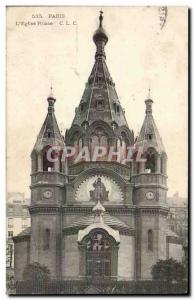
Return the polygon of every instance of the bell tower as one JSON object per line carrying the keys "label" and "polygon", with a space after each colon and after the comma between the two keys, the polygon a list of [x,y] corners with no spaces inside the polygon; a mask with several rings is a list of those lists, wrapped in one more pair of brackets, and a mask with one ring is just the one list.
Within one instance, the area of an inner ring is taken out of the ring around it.
{"label": "bell tower", "polygon": [[61,160],[61,155],[64,145],[64,141],[59,129],[54,112],[54,105],[56,101],[52,93],[52,87],[51,92],[47,99],[48,103],[48,111],[46,117],[39,134],[31,155],[31,205],[29,210],[31,215],[31,222],[32,224],[30,246],[30,262],[39,262],[40,264],[48,266],[51,272],[51,276],[57,279],[60,275],[60,244],[62,231],[61,226],[61,213],[60,208],[65,200],[64,185],[65,181],[64,164]]}
{"label": "bell tower", "polygon": [[136,279],[151,279],[151,266],[159,259],[166,259],[166,239],[167,223],[168,207],[166,202],[167,186],[167,179],[166,170],[167,156],[152,114],[152,109],[153,101],[150,96],[145,100],[146,108],[146,115],[139,135],[135,144],[136,154],[136,159],[134,159],[132,169],[132,181],[134,185],[133,196],[133,202],[136,207],[136,259]]}
{"label": "bell tower", "polygon": [[146,106],[145,117],[140,133],[135,144],[136,155],[135,158],[137,158],[133,161],[132,176],[132,181],[135,185],[134,200],[134,205],[148,205],[146,204],[155,205],[166,205],[167,181],[167,157],[165,149],[157,128],[153,117],[152,110],[153,100],[149,97],[145,101]]}

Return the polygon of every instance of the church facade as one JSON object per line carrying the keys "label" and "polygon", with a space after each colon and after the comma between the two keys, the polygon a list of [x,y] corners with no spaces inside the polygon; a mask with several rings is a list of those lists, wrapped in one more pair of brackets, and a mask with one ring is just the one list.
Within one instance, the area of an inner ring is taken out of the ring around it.
{"label": "church facade", "polygon": [[[71,126],[66,132],[65,137],[61,135],[54,112],[55,99],[52,92],[48,98],[48,111],[45,119],[31,154],[31,203],[29,209],[31,217],[31,226],[18,235],[14,237],[15,251],[15,272],[16,280],[23,280],[23,272],[26,265],[36,262],[49,268],[52,279],[63,280],[77,279],[104,280],[144,280],[151,279],[151,267],[160,259],[166,259],[173,256],[177,259],[181,259],[182,247],[178,238],[168,227],[167,217],[169,211],[166,200],[167,190],[167,155],[161,138],[155,123],[152,112],[153,100],[149,97],[145,101],[145,118],[139,135],[135,140],[133,130],[129,127],[122,107],[117,95],[114,82],[109,72],[106,62],[105,46],[108,41],[108,37],[103,27],[103,17],[101,12],[99,19],[99,27],[94,34],[93,39],[96,46],[95,62]],[[66,148],[66,155],[64,160],[63,151],[57,151]]]}

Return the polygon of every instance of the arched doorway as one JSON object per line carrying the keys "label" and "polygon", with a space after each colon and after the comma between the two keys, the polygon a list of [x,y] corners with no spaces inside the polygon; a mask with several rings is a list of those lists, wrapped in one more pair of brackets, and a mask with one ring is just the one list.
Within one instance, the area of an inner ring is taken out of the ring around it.
{"label": "arched doorway", "polygon": [[[117,276],[118,260],[118,245],[113,238],[102,229],[95,229],[86,236],[83,240],[80,246],[80,250],[81,274],[85,270],[83,275],[89,278],[93,279],[97,279],[108,278]],[[81,265],[85,262],[85,266]]]}

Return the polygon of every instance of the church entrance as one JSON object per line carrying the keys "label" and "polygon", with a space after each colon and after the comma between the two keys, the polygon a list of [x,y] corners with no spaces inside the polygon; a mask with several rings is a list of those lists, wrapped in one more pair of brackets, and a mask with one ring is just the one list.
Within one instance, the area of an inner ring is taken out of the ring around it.
{"label": "church entrance", "polygon": [[101,278],[107,279],[118,274],[114,274],[117,273],[117,256],[118,248],[114,245],[115,243],[112,238],[107,235],[104,231],[100,230],[95,230],[87,237],[82,245],[83,253],[82,257],[85,262],[85,276],[89,279],[103,279]]}
{"label": "church entrance", "polygon": [[86,274],[87,276],[96,277],[106,277],[111,276],[111,254],[103,251],[99,252],[93,251],[95,252],[89,253],[87,255],[87,263]]}

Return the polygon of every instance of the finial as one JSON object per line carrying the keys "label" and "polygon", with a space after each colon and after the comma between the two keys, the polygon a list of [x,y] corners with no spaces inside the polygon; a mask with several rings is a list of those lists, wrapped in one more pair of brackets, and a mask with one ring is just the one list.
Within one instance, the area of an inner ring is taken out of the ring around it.
{"label": "finial", "polygon": [[103,16],[103,12],[101,8],[100,13],[99,20],[100,22],[99,27],[102,27]]}
{"label": "finial", "polygon": [[95,213],[94,220],[95,223],[103,223],[103,213],[105,212],[105,208],[104,207],[99,200],[98,200],[97,204],[93,207],[92,211]]}
{"label": "finial", "polygon": [[151,93],[151,89],[149,87],[148,92],[148,99],[150,99],[151,95],[150,97]]}
{"label": "finial", "polygon": [[51,81],[50,90],[50,97],[53,97],[53,88],[52,83]]}
{"label": "finial", "polygon": [[148,91],[148,95],[146,101],[145,99],[146,109],[146,114],[152,114],[152,108],[153,100],[151,98],[151,94],[150,96],[151,92],[151,90],[149,87]]}
{"label": "finial", "polygon": [[105,52],[104,49],[105,46],[108,41],[108,37],[102,25],[103,17],[103,12],[104,11],[100,10],[99,21],[99,26],[95,32],[93,36],[93,40],[96,45],[97,49],[95,56],[96,60],[98,57],[102,57],[106,58]]}
{"label": "finial", "polygon": [[48,110],[50,112],[54,111],[54,104],[56,100],[53,95],[53,87],[51,82],[50,90],[50,94],[47,99],[48,103],[49,103]]}

